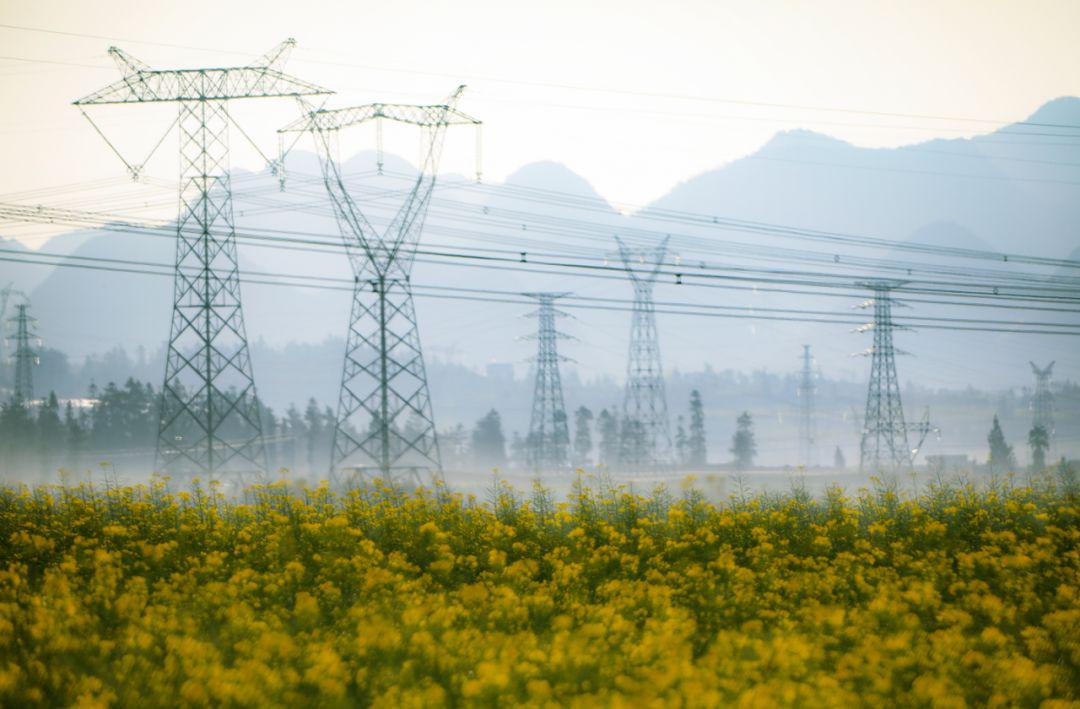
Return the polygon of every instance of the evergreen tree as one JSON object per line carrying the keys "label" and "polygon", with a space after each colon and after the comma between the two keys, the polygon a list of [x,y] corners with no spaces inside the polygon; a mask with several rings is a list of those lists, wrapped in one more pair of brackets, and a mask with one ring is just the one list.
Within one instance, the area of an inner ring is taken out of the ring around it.
{"label": "evergreen tree", "polygon": [[575,466],[582,467],[586,466],[591,462],[591,458],[593,446],[591,430],[593,415],[590,409],[583,405],[575,411],[575,433],[573,449]]}
{"label": "evergreen tree", "polygon": [[571,454],[570,449],[571,445],[567,414],[563,411],[556,411],[553,415],[553,423],[554,429],[553,442],[557,451],[562,451],[561,457],[568,458]]}
{"label": "evergreen tree", "polygon": [[1035,426],[1030,431],[1028,437],[1028,443],[1032,453],[1032,467],[1035,472],[1042,471],[1046,466],[1046,453],[1049,447],[1049,437],[1047,432],[1043,426]]}
{"label": "evergreen tree", "polygon": [[29,444],[33,437],[34,422],[25,403],[20,399],[13,397],[0,407],[0,462],[5,464],[4,472],[11,474],[25,474],[31,451]]}
{"label": "evergreen tree", "polygon": [[279,434],[281,433],[279,421],[270,407],[264,405],[261,399],[256,395],[255,404],[264,437],[265,452],[267,459],[267,466],[271,472],[279,466],[281,440]]}
{"label": "evergreen tree", "polygon": [[621,422],[619,437],[620,441],[619,454],[619,462],[625,468],[631,470],[640,469],[649,462],[651,453],[647,445],[644,426],[640,420],[624,417]]}
{"label": "evergreen tree", "polygon": [[690,405],[690,415],[689,434],[687,440],[687,463],[692,466],[705,466],[707,457],[703,404],[699,391],[695,389],[691,392]]}
{"label": "evergreen tree", "polygon": [[491,409],[486,415],[477,422],[472,434],[472,450],[474,459],[479,466],[492,468],[506,465],[505,437],[501,425],[501,417],[495,409]]}
{"label": "evergreen tree", "polygon": [[316,453],[318,445],[322,438],[325,421],[323,416],[314,397],[310,398],[304,413],[304,420],[306,428],[306,458],[309,473],[316,470]]}
{"label": "evergreen tree", "polygon": [[332,449],[336,432],[336,414],[328,404],[323,410],[323,428],[320,438],[317,443],[316,458],[319,466],[319,470],[325,473],[329,468],[331,463]]}
{"label": "evergreen tree", "polygon": [[607,409],[603,409],[596,420],[599,433],[599,451],[601,464],[614,468],[618,462],[620,441],[618,422],[616,416]]}
{"label": "evergreen tree", "polygon": [[734,456],[734,464],[737,471],[752,467],[754,457],[757,451],[753,428],[753,420],[749,412],[744,412],[737,418],[737,426],[730,451]]}
{"label": "evergreen tree", "polygon": [[60,416],[60,407],[55,392],[51,391],[48,397],[38,410],[36,424],[39,462],[43,473],[56,472],[52,469],[62,453],[64,441],[64,429]]}
{"label": "evergreen tree", "polygon": [[129,377],[122,388],[110,381],[99,394],[95,386],[91,385],[91,395],[96,401],[90,413],[90,447],[103,451],[118,451],[136,449],[147,451],[154,449],[156,442],[158,419],[158,398],[152,386]]}
{"label": "evergreen tree", "polygon": [[284,464],[291,472],[296,473],[297,469],[299,448],[302,442],[306,440],[307,434],[307,428],[304,418],[294,404],[290,404],[285,416],[285,423],[288,433],[288,450]]}
{"label": "evergreen tree", "polygon": [[677,418],[677,422],[675,438],[675,444],[677,461],[680,466],[688,464],[687,439],[684,423],[684,417],[680,414]]}
{"label": "evergreen tree", "polygon": [[841,449],[838,445],[835,450],[834,457],[834,467],[842,470],[846,468],[846,459]]}
{"label": "evergreen tree", "polygon": [[997,416],[996,414],[993,419],[992,427],[987,439],[990,449],[988,464],[991,472],[1006,472],[1015,466],[1015,460],[1012,446],[1007,444]]}
{"label": "evergreen tree", "polygon": [[67,454],[67,466],[73,469],[77,467],[86,443],[86,432],[81,417],[77,416],[70,400],[65,407],[64,423],[65,443]]}

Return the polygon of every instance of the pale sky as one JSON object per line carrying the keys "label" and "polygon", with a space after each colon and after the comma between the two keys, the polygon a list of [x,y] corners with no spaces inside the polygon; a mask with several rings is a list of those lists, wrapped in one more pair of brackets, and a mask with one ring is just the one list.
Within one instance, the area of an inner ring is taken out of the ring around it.
{"label": "pale sky", "polygon": [[[679,2],[458,0],[454,2],[285,2],[237,0],[206,2],[0,0],[0,24],[106,37],[94,38],[0,28],[0,200],[14,192],[124,175],[123,167],[70,103],[119,77],[105,51],[114,43],[156,68],[239,65],[291,35],[300,43],[285,71],[339,91],[331,106],[378,101],[433,102],[463,81],[471,87],[459,107],[485,121],[483,164],[486,178],[499,180],[526,163],[557,160],[588,179],[605,198],[627,205],[647,203],[687,178],[753,151],[778,130],[808,127],[866,146],[887,146],[989,131],[995,124],[818,112],[800,108],[765,108],[736,103],[742,101],[1008,121],[1021,120],[1049,98],[1080,93],[1080,2],[979,0]],[[94,116],[125,153],[144,154],[175,115],[140,106],[99,109]],[[276,147],[273,131],[296,115],[296,107],[285,100],[235,102],[235,115],[266,152]],[[451,139],[444,169],[466,172],[471,164],[472,135]],[[156,177],[176,179],[176,139],[167,141],[148,171]],[[258,170],[259,156],[234,135],[233,165]]]}

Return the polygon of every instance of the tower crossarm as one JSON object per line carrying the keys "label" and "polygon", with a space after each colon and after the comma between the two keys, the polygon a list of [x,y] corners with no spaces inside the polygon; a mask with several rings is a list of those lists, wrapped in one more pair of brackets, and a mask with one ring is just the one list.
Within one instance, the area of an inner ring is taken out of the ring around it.
{"label": "tower crossarm", "polygon": [[668,244],[671,237],[665,237],[658,247],[648,248],[635,248],[627,246],[617,235],[615,239],[618,245],[618,254],[621,259],[628,274],[635,285],[635,289],[642,288],[650,290],[664,264],[664,260],[668,252]]}
{"label": "tower crossarm", "polygon": [[1045,368],[1040,368],[1033,362],[1029,361],[1033,373],[1038,380],[1048,380],[1052,373],[1055,361],[1050,362]]}
{"label": "tower crossarm", "polygon": [[218,68],[180,69],[155,70],[114,47],[110,48],[109,53],[125,73],[122,78],[74,102],[76,106],[161,102],[220,101],[247,98],[293,97],[332,94],[331,90],[283,73],[278,67],[295,41],[287,40],[252,65]]}
{"label": "tower crossarm", "polygon": [[378,119],[384,119],[424,127],[459,125],[481,125],[481,121],[461,112],[449,105],[415,105],[375,103],[358,106],[336,109],[321,109],[315,110],[280,129],[279,133],[340,130]]}
{"label": "tower crossarm", "polygon": [[[279,135],[309,131],[315,139],[325,184],[357,277],[367,270],[380,278],[393,277],[408,278],[435,182],[445,129],[452,125],[481,125],[480,121],[457,110],[455,105],[465,87],[461,85],[442,104],[416,105],[376,103],[344,108],[307,110],[304,116],[279,129]],[[368,122],[384,119],[414,125],[427,131],[427,138],[413,187],[390,223],[382,233],[375,228],[349,193],[337,159],[337,135],[341,130]]]}

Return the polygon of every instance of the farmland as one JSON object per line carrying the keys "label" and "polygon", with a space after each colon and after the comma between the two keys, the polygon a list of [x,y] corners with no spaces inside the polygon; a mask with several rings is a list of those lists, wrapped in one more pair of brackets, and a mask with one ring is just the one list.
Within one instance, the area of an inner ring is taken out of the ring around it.
{"label": "farmland", "polygon": [[565,500],[540,487],[520,492],[498,483],[478,499],[435,489],[404,490],[377,483],[342,493],[278,481],[228,497],[213,483],[181,486],[161,477],[141,486],[89,485],[3,488],[0,500],[0,701],[5,705],[376,705],[385,706],[609,704],[634,705],[965,705],[1071,706],[1080,699],[1080,502],[1076,479],[1065,473],[1045,478],[933,485],[916,497],[879,482],[868,489],[813,497],[801,491],[709,501],[691,486],[639,495],[603,480],[578,480]]}

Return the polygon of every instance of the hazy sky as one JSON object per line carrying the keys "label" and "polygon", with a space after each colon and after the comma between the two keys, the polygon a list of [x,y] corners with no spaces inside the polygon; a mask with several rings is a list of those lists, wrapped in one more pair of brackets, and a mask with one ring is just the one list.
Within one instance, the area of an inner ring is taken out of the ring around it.
{"label": "hazy sky", "polygon": [[[807,126],[865,145],[884,146],[990,130],[992,124],[819,112],[800,108],[764,108],[737,103],[741,101],[1002,120],[1020,120],[1049,98],[1080,92],[1080,2],[979,0],[679,2],[459,0],[455,2],[355,2],[192,1],[165,3],[103,0],[71,2],[0,0],[0,23],[104,37],[92,38],[0,28],[0,165],[0,196],[35,188],[123,175],[122,166],[69,103],[119,76],[104,52],[114,42],[155,67],[230,65],[258,55],[287,36],[300,42],[287,71],[338,90],[334,105],[384,100],[416,102],[438,100],[461,81],[471,86],[460,107],[486,121],[483,151],[485,175],[497,181],[529,161],[560,161],[587,178],[607,198],[625,204],[647,203],[690,176],[752,151],[777,130]],[[142,106],[98,110],[94,115],[130,156],[146,153],[174,115]],[[297,113],[285,100],[239,102],[234,112],[265,151],[275,148],[273,130]],[[445,168],[467,171],[473,136],[452,136]],[[176,179],[175,138],[147,170],[155,176]],[[260,168],[258,154],[234,137],[234,165]]]}

